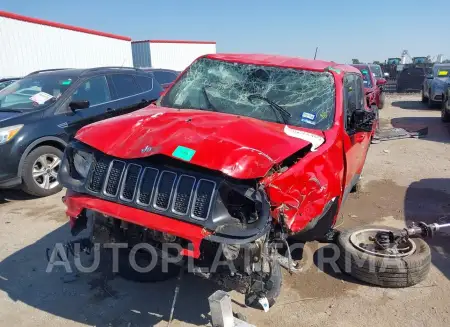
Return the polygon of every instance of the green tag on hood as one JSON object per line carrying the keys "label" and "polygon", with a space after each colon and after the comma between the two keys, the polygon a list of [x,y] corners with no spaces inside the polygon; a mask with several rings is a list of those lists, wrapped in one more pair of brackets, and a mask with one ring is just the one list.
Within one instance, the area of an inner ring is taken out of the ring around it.
{"label": "green tag on hood", "polygon": [[183,160],[186,161],[190,161],[196,152],[195,150],[182,146],[178,146],[174,151],[172,154],[172,156]]}

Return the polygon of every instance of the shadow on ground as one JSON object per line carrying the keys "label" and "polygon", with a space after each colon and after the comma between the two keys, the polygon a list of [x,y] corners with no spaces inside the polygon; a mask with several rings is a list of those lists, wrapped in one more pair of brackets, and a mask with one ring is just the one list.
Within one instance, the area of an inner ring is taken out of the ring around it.
{"label": "shadow on ground", "polygon": [[443,123],[440,117],[400,117],[396,118],[391,118],[391,125],[395,128],[403,128],[411,132],[422,129],[424,127],[428,127],[428,134],[423,137],[423,139],[431,141],[446,143],[450,143],[450,124]]}
{"label": "shadow on ground", "polygon": [[[66,224],[34,243],[16,252],[0,262],[0,290],[5,291],[13,301],[18,301],[35,308],[59,317],[81,323],[98,326],[122,326],[126,327],[139,326],[152,326],[162,321],[167,321],[170,313],[176,284],[176,279],[158,283],[136,283],[128,281],[116,276],[109,276],[101,271],[90,274],[81,274],[79,278],[69,283],[62,282],[65,273],[56,267],[52,273],[46,273],[47,263],[45,252],[47,248],[53,248],[55,243],[67,240],[69,228]],[[174,319],[196,325],[204,325],[209,323],[209,308],[207,299],[216,289],[215,285],[208,281],[186,274],[182,282],[174,314]]]}
{"label": "shadow on ground", "polygon": [[[450,186],[450,179],[440,178],[442,179],[424,179],[413,183],[407,188],[404,200],[404,212],[406,223],[417,222],[423,221],[428,224],[433,223],[450,223],[450,191],[444,192],[438,190],[449,190]],[[427,239],[427,242],[430,246],[432,250],[432,264],[439,269],[443,275],[450,279],[450,228],[442,233],[439,233],[431,239]]]}
{"label": "shadow on ground", "polygon": [[13,201],[19,201],[36,199],[36,197],[35,197],[17,189],[0,189],[0,205],[3,204]]}
{"label": "shadow on ground", "polygon": [[400,100],[398,101],[392,101],[391,104],[393,107],[397,107],[401,109],[410,110],[414,110],[425,111],[430,110],[428,111],[440,110],[439,106],[433,106],[433,108],[429,108],[427,104],[423,103],[419,100],[413,101],[415,100]]}

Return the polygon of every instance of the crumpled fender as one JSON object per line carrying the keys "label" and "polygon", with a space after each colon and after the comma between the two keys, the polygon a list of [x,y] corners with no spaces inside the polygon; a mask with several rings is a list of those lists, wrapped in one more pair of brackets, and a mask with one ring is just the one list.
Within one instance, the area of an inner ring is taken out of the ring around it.
{"label": "crumpled fender", "polygon": [[343,192],[343,180],[345,171],[344,169],[343,146],[341,141],[331,142],[322,146],[315,152],[311,152],[284,173],[276,173],[262,180],[271,203],[272,209],[272,216],[277,219],[284,215],[284,223],[291,233],[297,233],[301,231],[316,217],[321,215],[327,203],[335,197],[340,197]]}

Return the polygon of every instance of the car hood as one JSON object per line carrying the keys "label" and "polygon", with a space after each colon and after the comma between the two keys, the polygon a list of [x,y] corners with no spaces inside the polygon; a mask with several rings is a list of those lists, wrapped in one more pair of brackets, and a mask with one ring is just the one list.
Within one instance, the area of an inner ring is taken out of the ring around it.
{"label": "car hood", "polygon": [[12,118],[24,114],[20,112],[15,112],[3,111],[0,110],[0,122],[5,121]]}
{"label": "car hood", "polygon": [[319,131],[304,130],[250,118],[214,112],[182,109],[182,110],[151,106],[131,114],[110,119],[86,126],[77,133],[76,139],[112,156],[124,159],[132,159],[161,154],[183,160],[202,167],[223,172],[231,177],[244,179],[261,177],[265,176],[272,166],[307,146],[314,150],[324,142],[323,133]]}

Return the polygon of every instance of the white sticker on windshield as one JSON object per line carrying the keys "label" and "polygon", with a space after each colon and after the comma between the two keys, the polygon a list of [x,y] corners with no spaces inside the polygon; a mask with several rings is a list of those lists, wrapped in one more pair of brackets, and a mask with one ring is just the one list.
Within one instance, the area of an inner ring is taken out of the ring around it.
{"label": "white sticker on windshield", "polygon": [[323,137],[307,132],[294,129],[291,128],[286,125],[284,129],[284,131],[287,135],[304,140],[311,143],[312,145],[311,151],[315,151],[326,141]]}
{"label": "white sticker on windshield", "polygon": [[52,98],[53,98],[53,96],[45,92],[40,92],[36,94],[29,98],[32,101],[40,105],[44,104],[44,103]]}

